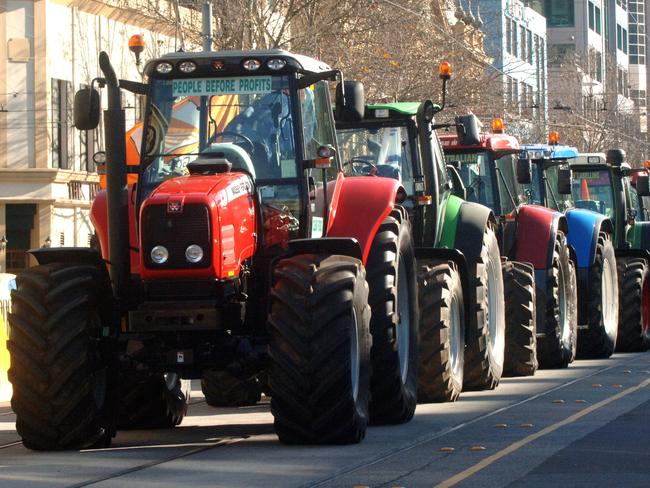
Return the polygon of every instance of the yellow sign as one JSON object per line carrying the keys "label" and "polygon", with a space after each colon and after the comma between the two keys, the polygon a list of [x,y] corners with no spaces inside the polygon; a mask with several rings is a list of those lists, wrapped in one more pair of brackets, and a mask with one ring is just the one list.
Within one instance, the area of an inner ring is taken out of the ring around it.
{"label": "yellow sign", "polygon": [[10,359],[9,352],[7,348],[7,341],[8,337],[6,325],[2,316],[0,316],[0,402],[6,402],[11,400],[12,390],[11,384],[9,383],[7,374],[10,364]]}

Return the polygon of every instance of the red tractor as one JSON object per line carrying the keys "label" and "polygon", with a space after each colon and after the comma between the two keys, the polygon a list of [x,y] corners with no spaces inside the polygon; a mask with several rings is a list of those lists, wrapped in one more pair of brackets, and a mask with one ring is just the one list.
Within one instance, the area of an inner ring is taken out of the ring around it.
{"label": "red tractor", "polygon": [[[9,345],[17,429],[28,449],[49,450],[108,445],[117,429],[174,427],[181,421],[188,405],[188,379],[203,378],[217,395],[256,400],[251,384],[259,385],[272,395],[271,407],[279,440],[289,443],[355,443],[364,437],[367,423],[399,423],[411,420],[416,404],[418,310],[414,253],[408,214],[400,205],[406,194],[397,180],[384,178],[344,178],[339,160],[328,83],[341,75],[320,61],[278,50],[241,52],[173,53],[146,64],[147,85],[118,79],[105,52],[98,55],[103,76],[75,95],[75,126],[83,131],[97,128],[101,99],[93,84],[107,88],[108,107],[104,114],[108,188],[93,202],[92,215],[98,238],[98,248],[53,248],[31,251],[40,264],[19,275],[13,299]],[[127,167],[121,89],[147,97],[140,165]],[[338,86],[337,109],[352,117],[364,114],[363,86],[348,82]],[[127,185],[127,172],[138,174],[137,183]]]}

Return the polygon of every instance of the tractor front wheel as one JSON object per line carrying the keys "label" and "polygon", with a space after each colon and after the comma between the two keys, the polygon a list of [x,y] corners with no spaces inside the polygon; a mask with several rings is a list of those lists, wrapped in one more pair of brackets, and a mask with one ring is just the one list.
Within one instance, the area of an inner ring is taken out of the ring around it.
{"label": "tractor front wheel", "polygon": [[470,390],[477,390],[494,389],[498,384],[503,371],[505,347],[505,321],[504,288],[499,248],[495,232],[487,226],[484,233],[481,251],[476,263],[474,278],[471,283],[474,301],[471,305],[472,315],[469,321],[470,327],[467,334],[467,344],[465,355],[464,388]]}
{"label": "tractor front wheel", "polygon": [[619,297],[616,260],[613,246],[608,234],[601,233],[597,244],[594,263],[589,270],[589,287],[587,311],[587,327],[579,330],[578,339],[578,358],[608,358],[613,354],[618,335],[618,301]]}
{"label": "tractor front wheel", "polygon": [[645,259],[639,258],[617,258],[619,293],[619,334],[617,340],[616,350],[622,352],[634,352],[647,350],[650,345],[650,269]]}
{"label": "tractor front wheel", "polygon": [[538,366],[537,358],[535,290],[534,268],[531,264],[512,261],[505,261],[502,268],[504,281],[506,316],[506,331],[504,375],[508,377],[519,376],[531,376],[535,374]]}
{"label": "tractor front wheel", "polygon": [[104,333],[109,326],[111,290],[104,270],[94,266],[56,263],[32,267],[17,276],[17,288],[12,294],[12,312],[9,318],[10,330],[8,345],[11,358],[9,378],[13,385],[12,408],[16,415],[16,428],[26,448],[36,450],[54,450],[77,449],[93,446],[108,446],[115,431],[114,410],[114,353],[111,342]]}
{"label": "tractor front wheel", "polygon": [[214,407],[234,407],[255,405],[261,398],[261,388],[259,382],[256,377],[248,378],[239,378],[231,374],[227,371],[219,370],[205,371],[201,380],[201,387],[207,404]]}
{"label": "tractor front wheel", "polygon": [[464,298],[460,275],[455,264],[451,262],[442,262],[434,260],[418,260],[420,321],[418,385],[418,402],[422,403],[456,401],[462,391],[465,341],[465,325]]}
{"label": "tractor front wheel", "polygon": [[410,224],[407,213],[400,208],[395,208],[379,228],[371,246],[367,264],[371,317],[370,328],[373,340],[371,355],[372,368],[371,385],[370,420],[372,424],[395,424],[407,422],[412,418],[417,404],[418,329],[417,280]]}
{"label": "tractor front wheel", "polygon": [[126,373],[122,381],[123,386],[118,417],[118,428],[123,430],[140,429],[158,429],[173,428],[181,423],[187,411],[190,397],[190,381],[181,379],[177,373],[154,374],[144,379],[129,378]]}
{"label": "tractor front wheel", "polygon": [[552,265],[546,277],[546,292],[538,304],[538,318],[544,320],[544,334],[538,338],[538,359],[542,368],[565,368],[575,359],[577,338],[577,298],[576,275],[575,269],[570,259],[570,255],[565,235],[559,230],[553,249]]}
{"label": "tractor front wheel", "polygon": [[275,283],[271,292],[271,309],[269,321],[271,371],[269,380],[272,397],[271,406],[275,429],[281,442],[292,444],[340,444],[360,442],[365,435],[368,419],[371,335],[369,330],[370,310],[368,303],[368,287],[365,277],[365,269],[359,260],[351,257],[334,255],[304,254],[280,260],[275,268]]}

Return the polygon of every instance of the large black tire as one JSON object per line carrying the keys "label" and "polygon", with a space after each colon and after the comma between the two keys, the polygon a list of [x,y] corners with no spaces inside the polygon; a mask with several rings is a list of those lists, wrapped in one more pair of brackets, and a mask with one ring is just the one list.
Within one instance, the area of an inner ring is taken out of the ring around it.
{"label": "large black tire", "polygon": [[8,345],[11,362],[9,378],[13,385],[12,409],[16,414],[16,427],[25,447],[35,450],[54,450],[77,449],[92,446],[108,446],[115,431],[114,358],[113,343],[103,335],[104,327],[109,327],[111,289],[104,269],[89,265],[62,264],[58,263],[32,267],[17,276],[17,288],[12,294],[12,312],[9,318],[10,334]]}
{"label": "large black tire", "polygon": [[578,358],[608,358],[613,354],[617,340],[618,326],[618,284],[615,253],[609,235],[602,232],[599,236],[595,253],[595,261],[589,270],[588,286],[587,323],[585,328],[580,328],[578,332]]}
{"label": "large black tire", "polygon": [[460,275],[454,262],[442,262],[435,260],[418,260],[418,269],[420,324],[418,383],[418,402],[422,403],[456,401],[462,391],[465,341],[465,328],[464,297]]}
{"label": "large black tire", "polygon": [[394,424],[408,422],[413,416],[417,404],[418,328],[417,281],[410,223],[406,212],[397,207],[384,221],[379,228],[371,246],[366,266],[371,312],[370,330],[373,338],[373,346],[371,352],[372,373],[371,381],[370,420],[371,424]]}
{"label": "large black tire", "polygon": [[370,311],[365,270],[359,260],[347,256],[299,255],[280,260],[275,269],[275,283],[271,292],[271,312],[269,318],[271,372],[269,382],[272,395],[271,405],[275,428],[281,442],[293,444],[339,444],[360,442],[365,435],[368,419],[369,390],[371,369],[370,362],[371,335],[369,331]]}
{"label": "large black tire", "polygon": [[575,267],[571,261],[566,238],[563,232],[558,231],[553,250],[552,264],[546,278],[545,294],[540,293],[537,303],[538,310],[537,315],[538,323],[544,323],[543,332],[538,339],[538,358],[541,368],[554,369],[567,367],[575,358],[577,345],[577,292]]}
{"label": "large black tire", "polygon": [[174,373],[152,375],[144,379],[129,378],[126,374],[121,383],[121,392],[118,417],[118,428],[122,430],[141,429],[167,429],[175,427],[181,423],[187,411],[190,397],[190,380],[182,380]]}
{"label": "large black tire", "polygon": [[647,350],[650,343],[650,268],[645,260],[641,258],[619,258],[617,260],[619,291],[619,330],[616,347],[617,352],[635,352]]}
{"label": "large black tire", "polygon": [[255,405],[261,398],[261,386],[256,377],[248,378],[239,378],[226,371],[218,370],[204,372],[201,382],[201,387],[207,404],[216,407],[234,407]]}
{"label": "large black tire", "polygon": [[538,368],[537,354],[535,294],[535,285],[534,268],[531,264],[512,261],[505,261],[502,266],[504,284],[506,327],[505,356],[503,377],[533,376]]}
{"label": "large black tire", "polygon": [[472,293],[474,300],[470,308],[472,315],[468,322],[467,344],[465,352],[464,373],[464,390],[477,390],[494,389],[498,384],[503,372],[505,345],[505,311],[503,277],[501,269],[500,253],[496,236],[491,228],[485,227],[481,251],[476,262],[475,275],[471,281]]}

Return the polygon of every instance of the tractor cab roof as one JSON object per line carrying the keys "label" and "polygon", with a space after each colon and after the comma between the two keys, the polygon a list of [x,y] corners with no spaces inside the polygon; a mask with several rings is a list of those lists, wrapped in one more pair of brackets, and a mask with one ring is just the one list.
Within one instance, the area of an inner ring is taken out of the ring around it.
{"label": "tractor cab roof", "polygon": [[501,156],[507,154],[517,154],[520,150],[520,146],[516,137],[506,134],[480,133],[480,143],[476,145],[467,145],[461,144],[458,136],[454,134],[446,134],[440,135],[441,143],[445,151],[489,151],[497,153]]}
{"label": "tractor cab roof", "polygon": [[[388,103],[370,104],[366,106],[365,120],[367,120],[378,119],[377,120],[397,117],[398,118],[411,118],[417,115],[419,108],[428,101],[423,101],[421,102],[400,102]],[[433,105],[436,111],[439,110],[439,106],[434,104]]]}
{"label": "tractor cab roof", "polygon": [[[179,77],[210,76],[215,77],[236,74],[252,76],[263,74],[267,75],[272,74],[276,75],[296,72],[304,74],[313,73],[323,73],[333,70],[330,66],[320,60],[278,49],[268,50],[224,51],[173,52],[147,62],[144,71],[146,75],[168,78]],[[179,65],[187,60],[196,63],[196,70],[190,73],[179,71]],[[155,69],[162,63],[169,63],[173,69],[167,72],[161,72]],[[252,69],[246,69],[243,64],[250,59],[259,63],[251,63],[259,67]],[[268,63],[273,60],[281,60],[272,64],[273,68]]]}
{"label": "tractor cab roof", "polygon": [[521,146],[520,158],[529,158],[533,160],[540,160],[551,163],[564,161],[570,159],[574,159],[579,155],[578,151],[575,147],[563,145],[535,144],[527,144]]}

